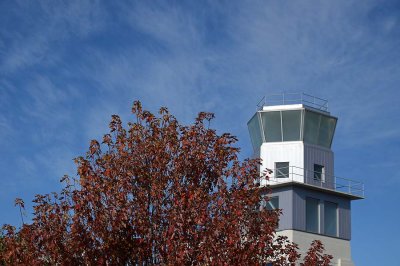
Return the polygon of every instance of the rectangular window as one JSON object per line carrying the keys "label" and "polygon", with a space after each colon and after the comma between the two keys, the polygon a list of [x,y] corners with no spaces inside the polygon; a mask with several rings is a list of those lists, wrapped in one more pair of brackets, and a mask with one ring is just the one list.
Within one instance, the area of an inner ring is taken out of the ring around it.
{"label": "rectangular window", "polygon": [[324,204],[324,226],[325,234],[328,235],[333,236],[337,236],[337,231],[338,217],[337,212],[338,214],[338,204],[336,203],[325,201]]}
{"label": "rectangular window", "polygon": [[300,140],[300,131],[301,115],[301,111],[299,110],[291,110],[289,111],[282,111],[282,121],[283,137],[283,141],[296,141]]}
{"label": "rectangular window", "polygon": [[305,142],[316,145],[318,144],[318,135],[319,131],[320,119],[321,115],[317,113],[306,110],[305,114],[304,123],[304,142]]}
{"label": "rectangular window", "polygon": [[279,111],[275,111],[273,112],[263,112],[261,113],[262,121],[264,132],[264,134],[266,142],[281,142],[282,140],[282,133],[281,116],[281,112]]}
{"label": "rectangular window", "polygon": [[325,167],[321,165],[315,164],[314,165],[314,180],[321,181],[325,182]]}
{"label": "rectangular window", "polygon": [[276,162],[275,165],[275,178],[289,178],[289,162]]}
{"label": "rectangular window", "polygon": [[306,198],[306,231],[310,232],[319,233],[319,200],[312,198]]}
{"label": "rectangular window", "polygon": [[269,201],[265,201],[264,205],[267,210],[270,210],[279,209],[279,197],[277,196],[273,196],[275,197],[271,197],[270,196]]}

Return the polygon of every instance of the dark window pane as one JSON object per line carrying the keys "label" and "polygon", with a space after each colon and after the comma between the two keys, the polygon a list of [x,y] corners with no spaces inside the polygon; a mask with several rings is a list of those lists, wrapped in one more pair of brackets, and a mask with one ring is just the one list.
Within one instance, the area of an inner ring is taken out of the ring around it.
{"label": "dark window pane", "polygon": [[276,162],[275,165],[275,178],[288,178],[289,176],[289,162]]}
{"label": "dark window pane", "polygon": [[306,198],[306,231],[317,233],[319,232],[319,200],[311,198]]}
{"label": "dark window pane", "polygon": [[268,142],[281,142],[282,140],[281,125],[281,121],[280,112],[278,111],[276,112],[265,112],[261,113],[262,117],[262,121],[264,130],[264,135],[267,143]]}
{"label": "dark window pane", "polygon": [[332,139],[336,124],[336,119],[331,117],[321,115],[321,120],[318,141],[318,145],[330,148]]}
{"label": "dark window pane", "polygon": [[254,152],[258,151],[259,150],[262,143],[261,129],[260,126],[258,114],[257,112],[251,119],[248,123],[248,128],[252,144]]}
{"label": "dark window pane", "polygon": [[283,140],[286,141],[296,141],[300,140],[300,131],[301,115],[301,111],[299,110],[293,110],[289,111],[282,111],[282,120],[283,136]]}
{"label": "dark window pane", "polygon": [[265,202],[265,207],[268,211],[269,210],[279,209],[279,197],[275,196],[276,197],[272,197],[268,200],[270,201]]}
{"label": "dark window pane", "polygon": [[304,137],[304,141],[311,144],[318,144],[318,135],[320,119],[320,114],[306,110],[305,114]]}
{"label": "dark window pane", "polygon": [[325,234],[332,236],[337,236],[337,206],[339,206],[335,203],[329,202],[325,202],[324,205],[324,224]]}
{"label": "dark window pane", "polygon": [[324,166],[316,164],[314,164],[314,180],[320,181],[324,181],[325,179],[325,171]]}

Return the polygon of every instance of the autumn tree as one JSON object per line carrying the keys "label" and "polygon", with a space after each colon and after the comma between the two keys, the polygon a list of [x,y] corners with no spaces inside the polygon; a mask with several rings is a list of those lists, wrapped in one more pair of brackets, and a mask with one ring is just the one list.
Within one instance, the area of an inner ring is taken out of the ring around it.
{"label": "autumn tree", "polygon": [[316,265],[329,265],[330,262],[333,257],[333,256],[326,254],[324,254],[324,247],[322,243],[320,241],[314,240],[311,244],[311,245],[305,257],[304,258],[304,262],[300,264],[301,266]]}
{"label": "autumn tree", "polygon": [[[234,146],[238,139],[227,133],[220,135],[208,127],[214,115],[200,112],[193,125],[187,126],[181,125],[165,108],[161,108],[157,116],[143,110],[140,102],[134,102],[132,110],[135,120],[124,127],[119,116],[113,115],[110,124],[110,133],[105,135],[101,143],[93,139],[86,155],[75,159],[77,166],[77,176],[72,178],[65,176],[61,179],[65,186],[61,192],[35,196],[32,223],[23,225],[19,230],[9,225],[3,226],[0,244],[0,263],[11,265],[125,265],[264,265],[269,262],[275,265],[293,265],[299,258],[296,245],[284,237],[277,236],[275,232],[279,218],[280,210],[267,210],[260,208],[262,192],[255,181],[259,178],[258,166],[259,160],[248,159],[242,162],[238,160],[238,148]],[[323,257],[323,264],[305,264],[310,265],[328,265],[330,260]],[[15,203],[23,208],[23,200]],[[320,246],[309,254],[321,250]]]}

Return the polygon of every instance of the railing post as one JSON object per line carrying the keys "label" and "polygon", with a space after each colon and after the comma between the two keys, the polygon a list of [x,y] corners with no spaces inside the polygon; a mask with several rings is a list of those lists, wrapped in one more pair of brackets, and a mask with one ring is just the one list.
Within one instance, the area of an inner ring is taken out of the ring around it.
{"label": "railing post", "polygon": [[352,181],[348,180],[349,194],[351,194],[351,182]]}
{"label": "railing post", "polygon": [[362,184],[362,195],[364,198],[364,184]]}

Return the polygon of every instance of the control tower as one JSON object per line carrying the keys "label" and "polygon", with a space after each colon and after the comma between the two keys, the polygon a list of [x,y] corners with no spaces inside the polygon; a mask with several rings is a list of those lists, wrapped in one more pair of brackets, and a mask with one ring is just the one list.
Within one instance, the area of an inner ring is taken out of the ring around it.
{"label": "control tower", "polygon": [[306,252],[312,241],[316,239],[321,240],[325,247],[327,253],[334,256],[332,261],[333,265],[352,266],[350,243],[351,235],[351,200],[364,199],[364,185],[360,182],[334,176],[334,154],[331,147],[338,118],[330,114],[326,100],[302,93],[284,93],[264,97],[257,106],[257,110],[248,123],[248,127],[255,156],[262,159],[260,175],[268,169],[273,171],[268,178],[260,178],[260,186],[271,188],[270,200],[265,207],[269,209],[280,208],[283,213],[279,220],[278,234],[287,236],[292,241],[298,244],[303,256]]}

